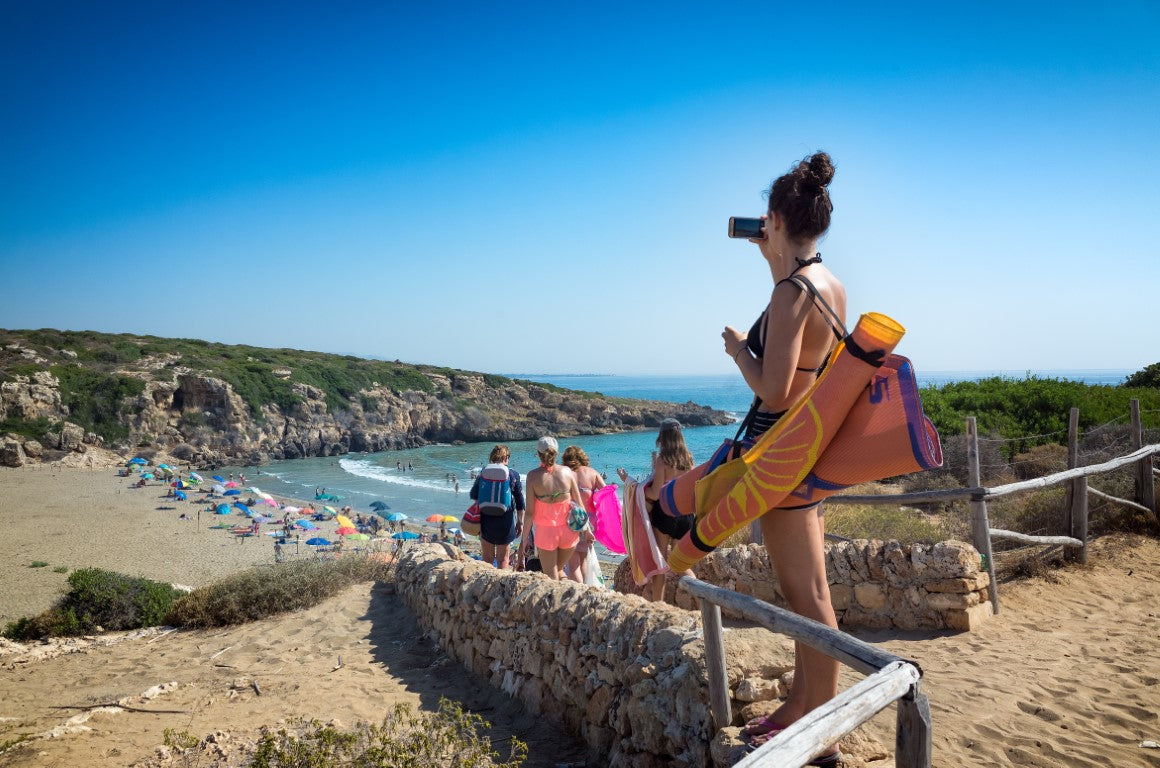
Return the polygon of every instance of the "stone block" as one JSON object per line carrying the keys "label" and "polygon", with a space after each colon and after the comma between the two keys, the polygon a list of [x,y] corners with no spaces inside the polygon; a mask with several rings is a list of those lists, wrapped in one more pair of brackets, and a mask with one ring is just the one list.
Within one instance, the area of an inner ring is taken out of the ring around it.
{"label": "stone block", "polygon": [[734,699],[743,702],[769,701],[779,698],[781,694],[779,682],[775,679],[766,679],[758,677],[749,677],[742,680],[738,685],[733,695]]}
{"label": "stone block", "polygon": [[932,547],[927,561],[931,577],[936,578],[954,578],[971,577],[979,571],[981,562],[980,555],[974,547],[967,543],[955,540],[951,540],[944,542],[939,542]]}
{"label": "stone block", "polygon": [[859,606],[868,611],[877,611],[882,609],[886,603],[886,591],[882,584],[868,583],[861,583],[854,586],[853,590],[855,598]]}
{"label": "stone block", "polygon": [[966,631],[973,631],[979,628],[983,622],[993,615],[993,610],[991,602],[987,600],[969,608],[960,610],[950,610],[945,613],[948,628]]}
{"label": "stone block", "polygon": [[989,585],[990,581],[989,575],[986,571],[981,571],[971,578],[957,578],[941,579],[925,582],[923,586],[927,592],[936,593],[959,593],[963,594],[979,590]]}
{"label": "stone block", "polygon": [[947,593],[938,593],[928,594],[927,605],[931,608],[937,610],[965,609],[980,603],[980,596],[978,592],[962,593]]}
{"label": "stone block", "polygon": [[836,584],[829,586],[831,602],[836,611],[841,611],[845,610],[849,607],[854,596],[854,588],[846,584]]}

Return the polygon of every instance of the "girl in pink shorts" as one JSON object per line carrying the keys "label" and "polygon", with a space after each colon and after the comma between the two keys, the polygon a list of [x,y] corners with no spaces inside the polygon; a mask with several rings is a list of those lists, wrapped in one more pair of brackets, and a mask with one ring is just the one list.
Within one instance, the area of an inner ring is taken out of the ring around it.
{"label": "girl in pink shorts", "polygon": [[528,495],[526,515],[535,526],[534,540],[542,571],[551,578],[559,580],[565,578],[564,569],[579,539],[579,534],[567,527],[568,514],[573,503],[583,506],[575,474],[567,467],[556,463],[558,444],[554,438],[545,435],[537,443],[537,453],[541,465],[527,474]]}

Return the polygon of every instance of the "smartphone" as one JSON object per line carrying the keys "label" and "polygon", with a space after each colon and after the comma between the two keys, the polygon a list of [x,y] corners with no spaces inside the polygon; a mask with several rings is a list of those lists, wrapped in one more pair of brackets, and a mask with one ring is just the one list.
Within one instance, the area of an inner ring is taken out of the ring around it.
{"label": "smartphone", "polygon": [[729,217],[728,235],[732,238],[740,238],[744,239],[753,238],[761,239],[763,236],[763,221],[758,218]]}

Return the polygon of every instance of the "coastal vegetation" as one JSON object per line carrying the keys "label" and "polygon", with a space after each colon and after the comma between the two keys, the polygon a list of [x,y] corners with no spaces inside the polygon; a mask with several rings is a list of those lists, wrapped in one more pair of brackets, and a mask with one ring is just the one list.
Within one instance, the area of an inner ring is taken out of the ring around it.
{"label": "coastal vegetation", "polygon": [[314,721],[263,733],[249,767],[254,768],[325,768],[329,766],[359,766],[363,768],[427,768],[431,766],[458,766],[462,768],[519,768],[528,755],[528,745],[513,737],[510,742],[508,759],[504,761],[483,731],[490,726],[480,715],[464,710],[459,703],[440,697],[438,712],[413,713],[407,704],[399,704],[378,724],[361,723],[348,730]]}
{"label": "coastal vegetation", "polygon": [[392,565],[372,557],[344,557],[337,560],[300,560],[243,570],[181,597],[174,604],[166,619],[168,624],[187,628],[225,626],[253,621],[284,612],[309,608],[354,584],[369,581],[391,581]]}
{"label": "coastal vegetation", "polygon": [[127,630],[163,624],[176,598],[184,593],[170,585],[142,578],[132,577],[96,568],[77,569],[67,577],[68,590],[56,605],[38,616],[22,618],[5,626],[2,636],[15,640],[31,640],[51,637],[90,634],[101,631]]}

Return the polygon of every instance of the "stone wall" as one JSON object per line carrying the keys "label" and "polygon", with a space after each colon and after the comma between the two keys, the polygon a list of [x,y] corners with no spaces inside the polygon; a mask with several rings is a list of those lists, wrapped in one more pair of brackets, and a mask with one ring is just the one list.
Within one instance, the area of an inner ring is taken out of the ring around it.
{"label": "stone wall", "polygon": [[[972,545],[953,540],[932,544],[903,545],[896,541],[856,540],[826,543],[826,563],[832,601],[840,624],[846,628],[890,629],[940,629],[973,630],[992,615],[988,573],[980,569],[981,557]],[[754,544],[714,551],[695,568],[698,579],[786,607],[764,546]],[[666,590],[666,599],[685,609],[696,609],[695,599],[671,583]],[[636,588],[623,567],[617,574],[616,589],[642,595],[649,587]]]}
{"label": "stone wall", "polygon": [[[549,580],[540,574],[499,571],[465,557],[452,548],[434,545],[408,546],[398,563],[395,583],[399,594],[445,651],[494,686],[521,700],[531,712],[553,719],[584,739],[605,765],[647,768],[676,765],[700,768],[726,763],[721,748],[715,763],[710,742],[717,736],[710,716],[705,652],[699,614],[605,589]],[[774,699],[783,692],[784,676],[793,669],[792,641],[762,629],[730,629],[725,633],[726,665],[737,721],[744,715],[747,702]]]}

